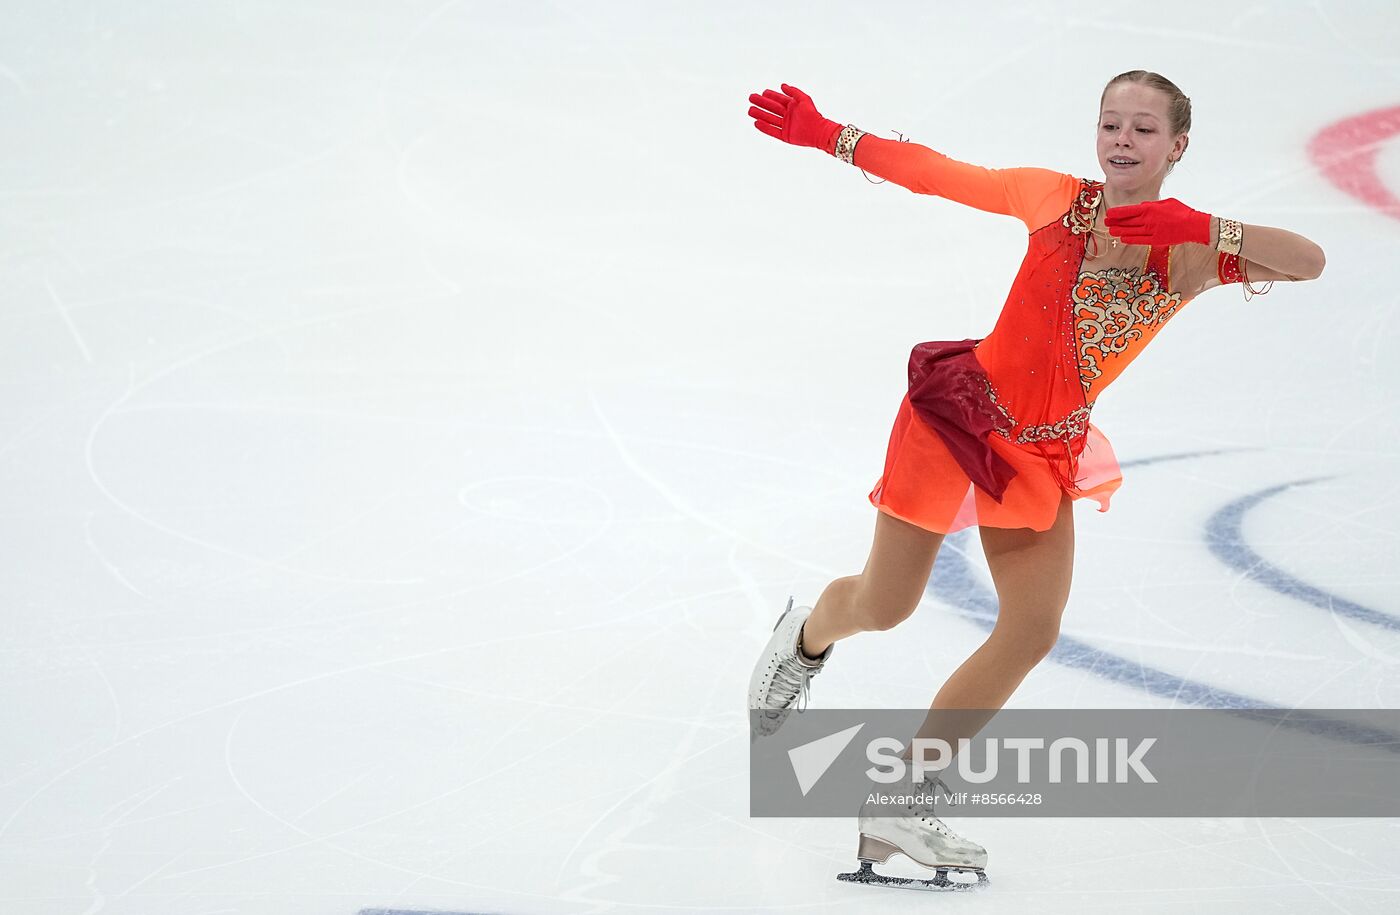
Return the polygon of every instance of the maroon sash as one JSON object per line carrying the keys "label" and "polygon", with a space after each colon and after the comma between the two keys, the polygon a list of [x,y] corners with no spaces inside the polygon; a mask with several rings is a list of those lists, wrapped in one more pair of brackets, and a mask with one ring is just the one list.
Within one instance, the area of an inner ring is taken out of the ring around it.
{"label": "maroon sash", "polygon": [[909,399],[914,410],[938,435],[969,479],[999,503],[1009,482],[1016,476],[1016,469],[987,444],[987,436],[999,429],[1009,432],[1014,426],[1013,421],[993,402],[987,377],[973,351],[979,338],[959,341],[934,341],[917,344],[912,350],[909,363]]}

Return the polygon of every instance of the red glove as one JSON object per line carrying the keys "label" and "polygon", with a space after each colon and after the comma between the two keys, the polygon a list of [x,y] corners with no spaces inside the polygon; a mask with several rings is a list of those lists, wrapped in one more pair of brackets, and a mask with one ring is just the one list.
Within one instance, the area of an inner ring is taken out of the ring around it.
{"label": "red glove", "polygon": [[835,140],[843,125],[825,118],[818,111],[808,95],[795,87],[782,83],[783,94],[770,89],[761,95],[751,94],[748,99],[753,105],[747,111],[754,120],[754,126],[762,132],[794,145],[815,147],[834,155]]}
{"label": "red glove", "polygon": [[1136,204],[1109,208],[1105,214],[1104,225],[1111,234],[1129,244],[1148,245],[1171,245],[1185,243],[1210,244],[1212,215],[1191,208],[1175,198],[1168,198]]}

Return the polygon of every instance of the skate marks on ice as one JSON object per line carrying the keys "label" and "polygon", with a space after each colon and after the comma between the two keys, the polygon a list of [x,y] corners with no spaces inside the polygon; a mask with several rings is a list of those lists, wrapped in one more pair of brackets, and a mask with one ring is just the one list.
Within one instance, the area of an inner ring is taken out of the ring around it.
{"label": "skate marks on ice", "polygon": [[[1211,516],[1207,524],[1206,541],[1213,555],[1227,565],[1285,596],[1390,629],[1400,628],[1397,619],[1307,584],[1266,562],[1247,546],[1240,530],[1245,511],[1288,487],[1316,481],[1311,479],[1268,487],[1237,499]],[[1047,657],[1055,662],[1092,673],[1100,678],[1189,706],[1222,709],[1256,710],[1275,709],[1277,704],[1149,666],[1063,634]],[[990,633],[995,625],[999,605],[995,593],[984,586],[965,556],[976,528],[971,528],[949,535],[947,543],[955,548],[941,550],[926,592],[953,607],[960,616]],[[1355,743],[1390,745],[1400,752],[1400,736],[1297,710],[1281,726],[1330,735]],[[1122,462],[1124,468],[1251,449],[1232,449],[1182,453]]]}
{"label": "skate marks on ice", "polygon": [[373,908],[359,910],[358,915],[499,915],[499,913],[493,913],[473,911],[441,910],[395,909]]}

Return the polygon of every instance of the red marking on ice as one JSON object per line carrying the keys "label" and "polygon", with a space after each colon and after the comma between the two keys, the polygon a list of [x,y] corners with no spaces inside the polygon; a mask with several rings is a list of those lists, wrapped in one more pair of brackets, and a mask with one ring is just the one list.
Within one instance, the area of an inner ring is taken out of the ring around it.
{"label": "red marking on ice", "polygon": [[1308,144],[1308,152],[1313,162],[1336,187],[1393,218],[1400,219],[1400,200],[1382,181],[1376,169],[1377,153],[1388,139],[1400,133],[1400,105],[1363,113],[1332,124],[1317,133]]}

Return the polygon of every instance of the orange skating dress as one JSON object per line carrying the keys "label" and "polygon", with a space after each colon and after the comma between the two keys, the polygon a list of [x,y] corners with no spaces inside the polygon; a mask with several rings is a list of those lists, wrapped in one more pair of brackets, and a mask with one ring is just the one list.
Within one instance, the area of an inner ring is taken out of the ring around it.
{"label": "orange skating dress", "polygon": [[856,143],[854,165],[917,193],[939,196],[986,211],[1017,217],[1028,227],[1028,249],[992,331],[983,338],[919,343],[910,354],[908,386],[891,431],[883,474],[867,497],[875,508],[934,532],[950,533],[972,525],[1045,530],[1053,525],[1062,497],[1095,499],[1104,513],[1123,478],[1110,442],[1089,419],[1096,400],[1195,294],[1210,285],[1240,281],[1239,258],[1196,243],[1169,246],[1113,245],[1090,232],[1102,203],[1103,182],[1039,168],[990,169],[959,162],[927,147],[866,134]]}

